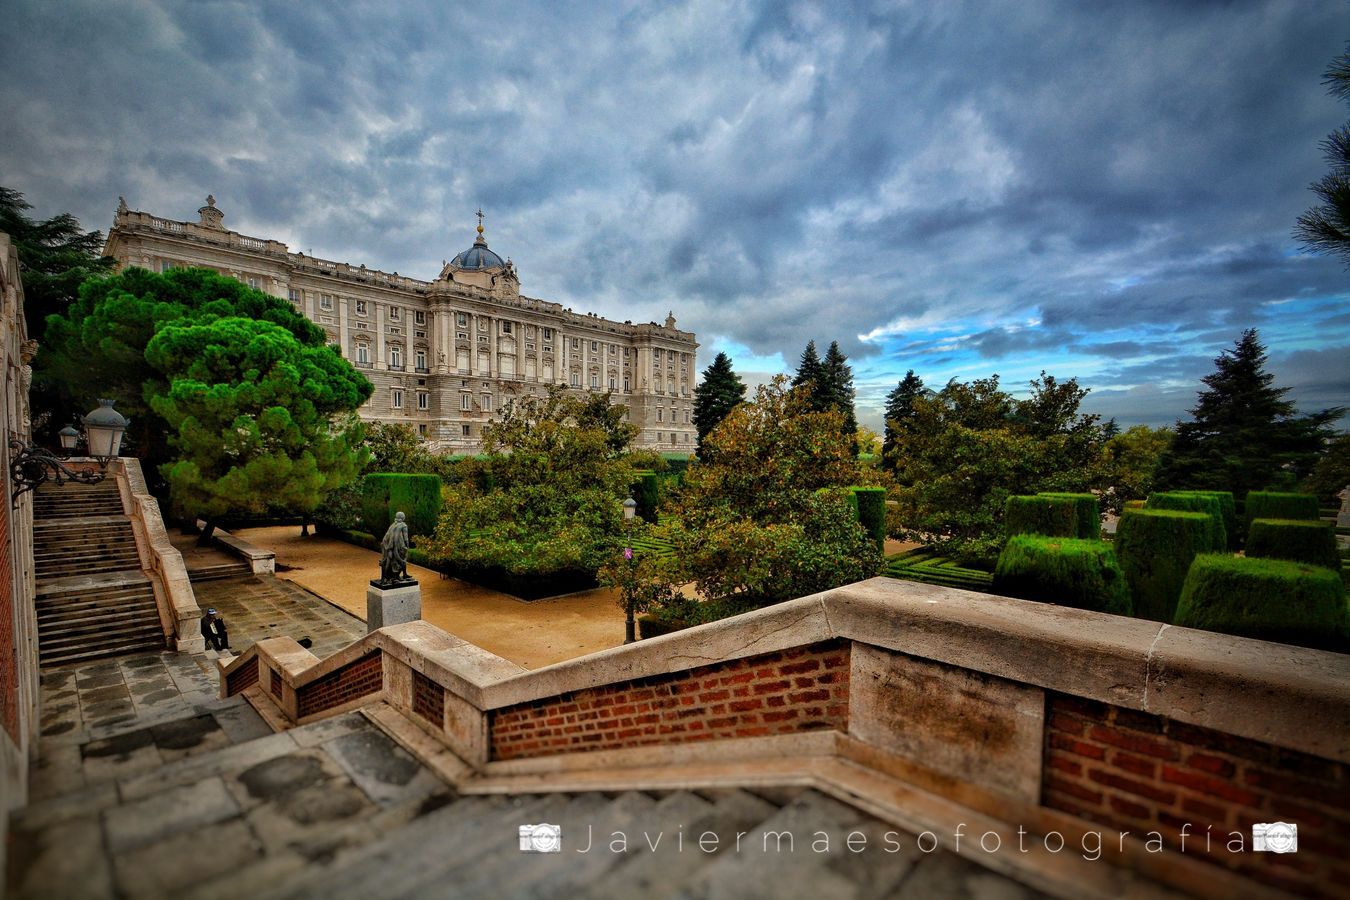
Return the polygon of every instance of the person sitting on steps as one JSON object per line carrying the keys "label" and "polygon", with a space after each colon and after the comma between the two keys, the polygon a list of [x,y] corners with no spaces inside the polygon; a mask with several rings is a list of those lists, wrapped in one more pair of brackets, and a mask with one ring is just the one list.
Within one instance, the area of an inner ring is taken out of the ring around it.
{"label": "person sitting on steps", "polygon": [[218,651],[229,650],[228,635],[226,624],[215,608],[209,608],[201,621],[201,631],[206,643],[206,647]]}

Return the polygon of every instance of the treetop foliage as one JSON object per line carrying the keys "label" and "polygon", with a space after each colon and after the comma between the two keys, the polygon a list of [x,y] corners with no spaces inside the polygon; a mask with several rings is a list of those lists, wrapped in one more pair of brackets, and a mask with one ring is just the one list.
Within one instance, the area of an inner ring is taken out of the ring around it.
{"label": "treetop foliage", "polygon": [[697,430],[700,449],[707,436],[745,396],[746,387],[739,376],[734,372],[729,357],[723,352],[719,352],[713,362],[704,372],[700,384],[695,388],[694,413],[693,417]]}
{"label": "treetop foliage", "polygon": [[[1315,252],[1339,256],[1350,267],[1350,122],[1331,133],[1320,145],[1331,171],[1309,186],[1322,202],[1303,213],[1297,221],[1293,235],[1309,249]],[[1340,100],[1350,102],[1350,50],[1335,58],[1325,73],[1324,80],[1329,92]]]}

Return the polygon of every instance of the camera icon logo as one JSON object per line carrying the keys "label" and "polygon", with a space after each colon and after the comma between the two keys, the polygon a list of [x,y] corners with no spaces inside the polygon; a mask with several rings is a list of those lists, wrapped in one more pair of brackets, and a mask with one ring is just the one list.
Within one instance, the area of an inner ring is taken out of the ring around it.
{"label": "camera icon logo", "polygon": [[561,851],[560,825],[542,824],[519,826],[519,847],[521,852],[544,853],[557,853]]}
{"label": "camera icon logo", "polygon": [[1297,852],[1297,824],[1282,822],[1258,823],[1253,825],[1252,833],[1253,837],[1253,847],[1255,851],[1280,853]]}

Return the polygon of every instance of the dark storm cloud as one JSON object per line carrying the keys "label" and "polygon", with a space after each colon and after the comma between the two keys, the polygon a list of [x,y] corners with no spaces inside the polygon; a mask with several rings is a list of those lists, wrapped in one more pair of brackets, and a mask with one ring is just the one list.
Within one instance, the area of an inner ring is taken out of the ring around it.
{"label": "dark storm cloud", "polygon": [[[1335,261],[1298,255],[1288,233],[1324,168],[1317,142],[1346,117],[1319,79],[1348,36],[1341,2],[924,4],[899,9],[880,3],[757,3],[456,5],[22,0],[7,5],[8,50],[0,60],[0,183],[24,191],[43,213],[72,210],[90,227],[107,227],[119,193],[134,207],[187,219],[213,191],[232,228],[289,241],[294,248],[427,278],[472,239],[472,211],[483,205],[492,247],[514,258],[529,293],[621,319],[660,320],[670,308],[705,342],[729,340],[757,355],[795,361],[807,339],[836,340],[882,384],[912,329],[951,324],[966,340],[933,339],[926,366],[1005,363],[1032,372],[1069,353],[1092,360],[1121,410],[1187,402],[1122,379],[1167,374],[1152,357],[1213,359],[1208,334],[1279,325],[1279,338],[1315,350],[1327,340],[1272,301],[1346,295],[1346,273]],[[1320,394],[1345,389],[1334,381],[1297,387]]]}

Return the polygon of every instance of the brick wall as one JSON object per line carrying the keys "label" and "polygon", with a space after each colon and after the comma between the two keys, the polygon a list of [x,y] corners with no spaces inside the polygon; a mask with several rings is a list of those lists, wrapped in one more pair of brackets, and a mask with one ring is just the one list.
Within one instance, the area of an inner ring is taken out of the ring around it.
{"label": "brick wall", "polygon": [[781,734],[824,729],[848,730],[849,650],[847,643],[834,641],[569,693],[561,696],[497,710],[491,716],[491,759],[506,759],[713,739]]}
{"label": "brick wall", "polygon": [[382,690],[382,656],[379,651],[375,651],[300,688],[297,693],[298,717],[302,718]]}
{"label": "brick wall", "polygon": [[442,686],[419,672],[414,671],[412,682],[412,708],[415,713],[438,728],[442,727],[444,722],[445,690]]}
{"label": "brick wall", "polygon": [[228,673],[226,680],[228,695],[234,695],[259,682],[259,667],[257,657],[254,656],[237,668]]}
{"label": "brick wall", "polygon": [[[1238,870],[1257,880],[1310,896],[1350,882],[1350,774],[1343,764],[1282,749],[1276,746],[1125,709],[1060,695],[1048,699],[1043,804],[1142,838],[1149,831],[1159,831],[1168,847],[1180,849],[1179,831],[1185,823],[1191,825],[1184,853]],[[1298,824],[1298,853],[1281,854],[1252,852],[1252,824],[1276,820]],[[1231,831],[1242,832],[1247,852],[1229,854],[1226,845]],[[1214,836],[1208,852],[1204,841],[1207,827]]]}

